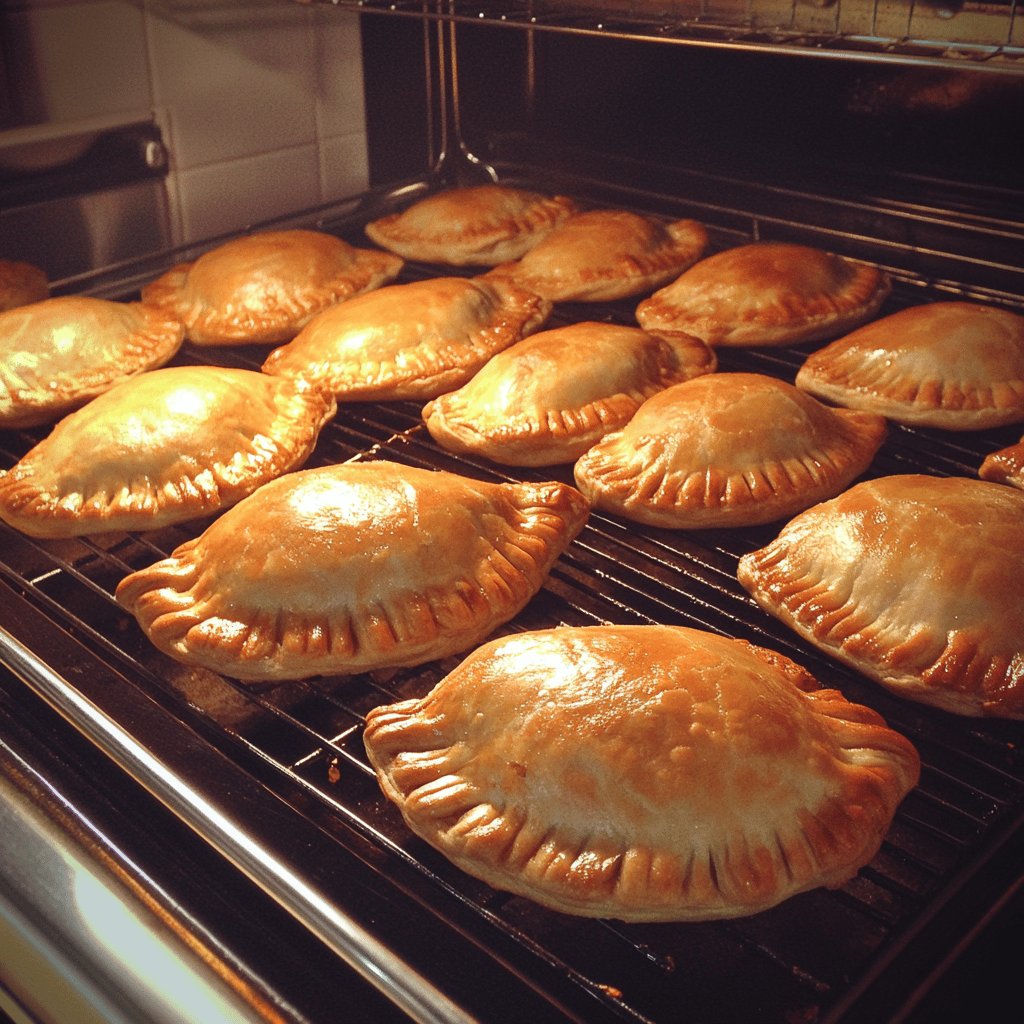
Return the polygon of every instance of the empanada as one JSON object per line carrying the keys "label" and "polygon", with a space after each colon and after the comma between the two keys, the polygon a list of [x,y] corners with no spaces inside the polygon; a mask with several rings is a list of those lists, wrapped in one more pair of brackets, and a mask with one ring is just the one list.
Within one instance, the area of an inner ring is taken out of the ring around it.
{"label": "empanada", "polygon": [[1021,441],[1017,443],[991,453],[983,461],[979,469],[979,476],[983,479],[1024,489],[1024,436]]}
{"label": "empanada", "polygon": [[209,514],[236,502],[267,481],[304,463],[313,449],[321,428],[337,411],[333,398],[304,383],[272,378],[254,371],[207,366],[182,366],[159,369],[122,383],[56,424],[52,432],[0,478],[0,517],[26,534],[43,537],[61,537],[129,530],[147,530]]}
{"label": "empanada", "polygon": [[833,500],[807,510],[792,520],[768,546],[740,558],[739,580],[761,606],[815,646],[904,697],[963,715],[1024,719],[1024,493],[974,479],[904,475],[863,482]]}
{"label": "empanada", "polygon": [[885,419],[875,414],[829,408],[784,381],[760,374],[722,373],[699,377],[667,389],[650,398],[622,430],[608,435],[579,459],[574,470],[577,484],[594,506],[649,525],[673,528],[725,527],[765,523],[787,516],[839,492],[867,468],[886,436]]}
{"label": "empanada", "polygon": [[92,297],[66,296],[47,299],[0,313],[0,427],[23,427],[52,422],[123,380],[165,364],[177,353],[184,337],[179,321],[146,304],[116,302]]}
{"label": "empanada", "polygon": [[816,396],[847,407],[873,411],[901,423],[955,430],[977,430],[1024,421],[1024,317],[1009,311],[968,302],[950,301],[910,307],[866,325],[811,354],[797,373],[796,385]]}
{"label": "empanada", "polygon": [[310,319],[330,306],[371,290],[396,278],[404,262],[393,254],[357,248],[332,235],[312,230],[261,231],[229,241],[207,252],[193,262],[180,264],[143,288],[142,300],[154,303],[185,324],[187,340],[199,345],[228,345],[252,343],[281,343],[292,339]]}
{"label": "empanada", "polygon": [[303,378],[333,391],[337,398],[351,401],[429,399],[463,385],[496,353],[541,327],[550,312],[552,304],[507,282],[457,277],[442,277],[385,287],[328,310],[308,325],[291,343],[271,352],[262,367],[266,373]]}
{"label": "empanada", "polygon": [[566,913],[631,921],[696,921],[754,914],[810,888],[841,885],[875,855],[901,800],[918,780],[919,758],[911,744],[868,708],[850,703],[836,690],[820,689],[812,676],[781,655],[743,642],[678,625],[561,627],[500,638],[474,651],[426,696],[371,710],[363,740],[384,794],[397,804],[408,826],[462,869],[494,886]]}
{"label": "empanada", "polygon": [[28,262],[0,259],[0,312],[43,300],[50,296],[50,286],[46,273],[40,268]]}
{"label": "empanada", "polygon": [[576,204],[566,196],[550,196],[519,187],[491,183],[451,189],[422,198],[403,211],[374,220],[365,226],[365,232],[372,241],[408,259],[457,266],[491,266],[520,257],[576,210]]}
{"label": "empanada", "polygon": [[383,461],[345,464],[301,471],[272,482],[215,521],[201,536],[178,547],[170,557],[126,577],[117,589],[117,599],[134,614],[154,645],[177,660],[246,680],[279,680],[414,665],[465,650],[516,614],[542,586],[553,563],[582,528],[589,510],[580,493],[562,483],[494,484]]}
{"label": "empanada", "polygon": [[716,357],[702,342],[681,334],[663,340],[634,327],[587,321],[535,334],[494,356],[467,384],[428,403],[422,414],[429,432],[443,448],[459,453],[478,454],[505,465],[539,466],[573,462],[607,433],[625,425],[645,399],[668,386],[714,370]]}
{"label": "empanada", "polygon": [[889,277],[881,270],[805,245],[761,241],[725,250],[704,259],[637,306],[636,317],[641,326],[652,331],[682,331],[696,336],[713,346],[776,346],[821,340],[863,323],[877,312],[890,290]]}
{"label": "empanada", "polygon": [[622,210],[594,210],[580,213],[568,219],[517,261],[497,267],[490,275],[506,276],[532,291],[553,301],[608,301],[644,294],[677,276],[701,257],[708,244],[708,233],[698,221],[682,220],[666,223],[653,217]]}

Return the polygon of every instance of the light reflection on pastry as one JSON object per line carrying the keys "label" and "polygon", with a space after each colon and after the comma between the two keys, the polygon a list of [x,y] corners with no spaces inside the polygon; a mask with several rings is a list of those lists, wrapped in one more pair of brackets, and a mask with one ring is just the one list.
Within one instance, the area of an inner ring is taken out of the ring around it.
{"label": "light reflection on pastry", "polygon": [[1024,719],[1024,493],[974,479],[908,475],[887,477],[861,483],[835,499],[810,509],[791,520],[772,543],[740,559],[739,580],[760,606],[796,631],[805,640],[903,697],[962,715]]}
{"label": "light reflection on pastry", "polygon": [[739,641],[680,626],[634,625],[550,629],[500,638],[476,650],[424,697],[374,709],[367,716],[364,744],[383,791],[398,807],[409,827],[463,870],[489,884],[565,913],[634,921],[696,921],[754,914],[812,887],[841,885],[876,854],[900,801],[918,780],[919,758],[911,744],[868,708],[853,704],[781,655]]}
{"label": "light reflection on pastry", "polygon": [[276,476],[302,465],[314,448],[320,429],[336,413],[334,399],[303,383],[271,378],[253,371],[206,366],[187,366],[159,369],[118,385],[57,424],[51,433],[0,478],[0,517],[26,534],[42,537],[62,537],[130,530],[146,530],[210,514],[237,501]]}
{"label": "light reflection on pastry", "polygon": [[424,407],[423,418],[430,433],[441,446],[456,453],[477,454],[505,465],[539,466],[573,462],[604,435],[625,425],[643,402],[661,389],[715,369],[715,355],[699,340],[680,335],[663,340],[634,327],[588,321],[535,334],[494,356],[470,381],[457,390],[441,396]]}
{"label": "light reflection on pastry", "polygon": [[652,331],[680,330],[696,336],[713,346],[776,346],[822,340],[863,323],[876,313],[891,290],[887,275],[881,270],[808,246],[774,242],[759,242],[724,250],[701,261],[637,306],[636,317],[641,326]]}
{"label": "light reflection on pastry", "polygon": [[199,345],[228,345],[254,343],[281,343],[293,338],[312,317],[337,303],[373,289],[396,278],[404,262],[390,253],[355,247],[327,233],[308,230],[263,231],[226,242],[189,263],[180,264],[143,288],[143,300],[156,304],[185,324],[187,340]]}
{"label": "light reflection on pastry", "polygon": [[324,312],[308,325],[291,343],[271,352],[263,365],[264,372],[309,380],[332,391],[339,400],[355,401],[428,399],[461,386],[498,352],[541,327],[549,314],[552,304],[508,282],[458,277],[442,277],[385,287]]}
{"label": "light reflection on pastry", "polygon": [[494,484],[388,462],[365,462],[303,470],[274,481],[218,518],[201,536],[178,547],[170,557],[126,577],[117,589],[117,599],[134,614],[153,645],[176,659],[244,680],[279,680],[414,665],[467,649],[519,612],[542,586],[552,565],[584,525],[589,509],[579,492],[561,483]]}
{"label": "light reflection on pastry", "polygon": [[1005,484],[1024,489],[1024,436],[1020,442],[995,451],[986,456],[979,469],[979,476],[985,480]]}
{"label": "light reflection on pastry", "polygon": [[183,342],[181,323],[156,308],[140,303],[124,303],[83,296],[65,296],[47,299],[0,313],[0,427],[22,427],[52,422],[120,382],[141,373],[162,366],[174,356]]}
{"label": "light reflection on pastry", "polygon": [[0,259],[0,312],[43,300],[50,296],[50,285],[46,274],[41,268],[23,261]]}
{"label": "light reflection on pastry", "polygon": [[457,266],[491,266],[520,257],[577,209],[575,203],[566,196],[549,196],[532,190],[498,184],[484,184],[446,190],[423,198],[401,212],[377,219],[366,225],[365,232],[372,241],[408,259]]}
{"label": "light reflection on pastry", "polygon": [[950,301],[910,307],[866,325],[811,354],[797,373],[796,385],[817,397],[851,408],[870,410],[902,423],[953,430],[977,430],[1024,421],[1024,316],[1000,309],[969,302]]}
{"label": "light reflection on pastry", "polygon": [[553,301],[609,301],[644,294],[676,277],[700,258],[708,244],[708,233],[698,221],[683,220],[667,223],[653,217],[622,210],[594,210],[581,213],[567,220],[516,262],[497,267],[492,273],[508,277],[532,291]]}
{"label": "light reflection on pastry", "polygon": [[670,387],[649,399],[622,430],[608,435],[580,458],[575,467],[576,484],[596,507],[642,523],[669,528],[725,527],[765,523],[787,516],[839,492],[868,467],[886,435],[885,419],[875,414],[828,408],[784,381],[758,374],[719,372]]}

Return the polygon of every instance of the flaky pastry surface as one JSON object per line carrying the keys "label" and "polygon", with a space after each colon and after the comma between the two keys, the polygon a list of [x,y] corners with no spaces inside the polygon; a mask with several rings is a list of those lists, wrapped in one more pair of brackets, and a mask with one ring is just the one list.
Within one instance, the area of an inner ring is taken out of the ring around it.
{"label": "flaky pastry surface", "polygon": [[772,346],[820,340],[861,324],[875,314],[891,289],[885,272],[809,246],[761,241],[737,247],[708,256],[638,305],[635,316],[642,327],[655,331],[680,330],[694,335],[713,346]]}
{"label": "flaky pastry surface", "polygon": [[510,283],[460,277],[443,277],[387,286],[330,309],[311,322],[292,342],[270,353],[263,365],[264,372],[306,379],[333,391],[339,400],[429,399],[461,386],[495,354],[539,328],[550,314],[551,303]]}
{"label": "flaky pastry surface", "polygon": [[366,462],[303,470],[273,481],[220,517],[199,537],[178,547],[169,558],[127,576],[117,588],[117,599],[134,614],[153,645],[178,660],[246,680],[298,679],[320,674],[352,674],[380,668],[414,665],[467,649],[517,613],[541,587],[552,564],[582,528],[589,511],[580,493],[562,483],[496,484],[384,462]]}
{"label": "flaky pastry surface", "polygon": [[183,322],[188,340],[197,345],[225,345],[255,343],[281,343],[293,338],[313,316],[334,304],[362,294],[396,278],[404,262],[394,254],[355,247],[325,232],[306,230],[263,231],[231,240],[205,253],[193,262],[180,264],[143,288],[142,297]]}
{"label": "flaky pastry surface", "polygon": [[867,468],[886,435],[885,419],[872,413],[831,409],[783,381],[761,374],[715,373],[672,386],[647,400],[622,430],[608,434],[577,461],[574,471],[577,485],[594,506],[649,525],[676,528],[747,525],[774,521],[836,494]]}
{"label": "flaky pastry surface", "polygon": [[64,419],[0,479],[0,517],[28,535],[58,537],[127,530],[146,530],[208,514],[234,503],[269,480],[304,463],[312,451],[321,428],[337,411],[333,398],[299,382],[272,378],[253,371],[207,366],[183,366],[156,370],[122,383]]}
{"label": "flaky pastry surface", "polygon": [[491,273],[507,276],[532,291],[554,301],[608,301],[647,293],[677,276],[701,258],[708,243],[707,230],[696,220],[682,220],[666,223],[653,217],[622,210],[593,210],[579,213],[565,221],[519,260],[499,266]]}
{"label": "flaky pastry surface", "polygon": [[123,380],[164,365],[176,354],[183,341],[183,329],[178,321],[152,306],[133,302],[125,303],[84,296],[59,296],[0,312],[0,427],[22,427],[52,422]]}
{"label": "flaky pastry surface", "polygon": [[941,478],[912,474],[867,481],[795,517],[768,546],[740,558],[739,580],[761,606],[817,647],[906,698],[969,716],[1024,718],[1024,494],[1008,487],[967,478]]}
{"label": "flaky pastry surface", "polygon": [[373,709],[367,716],[364,744],[383,791],[398,807],[409,827],[465,871],[494,886],[567,913],[632,921],[703,920],[756,913],[810,887],[840,885],[875,855],[900,800],[917,781],[919,762],[915,749],[870,709],[850,703],[783,656],[745,643],[678,625],[562,627],[501,638],[475,650],[425,697]]}
{"label": "flaky pastry surface", "polygon": [[423,419],[436,442],[451,451],[482,455],[501,464],[537,466],[572,462],[607,433],[624,426],[647,398],[668,386],[714,370],[717,361],[712,351],[699,340],[682,335],[661,339],[634,327],[588,321],[534,334],[497,354],[461,388],[438,397],[423,409]]}
{"label": "flaky pastry surface", "polygon": [[849,407],[876,412],[898,422],[954,430],[977,430],[1024,421],[1024,316],[993,307],[960,301],[913,306],[867,324],[811,354],[797,373],[796,385],[818,397]]}
{"label": "flaky pastry surface", "polygon": [[576,210],[575,202],[566,196],[549,196],[532,190],[498,184],[485,184],[446,190],[423,198],[403,211],[380,218],[367,224],[364,232],[373,241],[407,259],[458,266],[490,266],[519,258]]}

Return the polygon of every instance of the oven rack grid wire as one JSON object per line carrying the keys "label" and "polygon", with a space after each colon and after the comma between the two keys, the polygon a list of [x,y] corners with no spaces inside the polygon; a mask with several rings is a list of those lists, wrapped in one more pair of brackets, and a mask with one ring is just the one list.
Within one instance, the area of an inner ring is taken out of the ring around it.
{"label": "oven rack grid wire", "polygon": [[365,14],[406,17],[458,24],[608,38],[635,39],[672,45],[895,64],[979,70],[1007,74],[1024,74],[1024,19],[1015,0],[740,0],[577,0],[311,0]]}
{"label": "oven rack grid wire", "polygon": [[[149,564],[201,529],[202,521],[145,533],[41,543],[6,529],[0,537],[0,577],[16,594],[206,741],[319,824],[344,848],[354,834],[380,854],[382,874],[410,875],[421,899],[442,917],[454,902],[471,917],[477,943],[515,948],[525,970],[557,975],[570,989],[556,1000],[583,1019],[660,1021],[684,1000],[697,1020],[843,1020],[957,893],[974,885],[987,865],[1024,834],[1024,774],[1017,723],[964,720],[900,700],[819,655],[758,610],[734,579],[737,559],[774,536],[778,524],[739,531],[676,532],[644,528],[595,512],[579,538],[556,565],[546,587],[506,629],[603,622],[668,622],[696,626],[775,648],[807,666],[819,680],[874,708],[916,744],[924,760],[921,784],[904,802],[877,858],[837,891],[814,890],[752,919],[677,926],[629,926],[567,918],[492,890],[460,873],[409,833],[380,793],[361,747],[362,717],[374,705],[424,693],[459,660],[454,658],[419,668],[261,688],[186,670],[155,652],[111,596],[124,573]],[[378,457],[490,479],[567,479],[567,469],[516,471],[444,452],[433,443],[420,420],[418,404],[343,404],[309,464]],[[974,475],[984,453],[1017,440],[1015,429],[988,431],[970,437],[894,426],[869,475],[906,472]],[[759,371],[792,380],[804,349],[718,351],[723,370]],[[259,368],[265,348],[187,349],[176,360]],[[630,322],[633,303],[558,308],[550,326],[586,318]],[[889,308],[949,295],[949,281],[934,288],[905,274],[898,280]],[[0,433],[2,465],[11,465],[43,434],[40,430]],[[739,975],[761,992],[759,1008],[747,1005],[734,983]],[[718,247],[744,240],[733,227],[716,228],[708,217]],[[451,271],[410,263],[403,281]],[[336,227],[355,242],[357,223],[347,214]]]}

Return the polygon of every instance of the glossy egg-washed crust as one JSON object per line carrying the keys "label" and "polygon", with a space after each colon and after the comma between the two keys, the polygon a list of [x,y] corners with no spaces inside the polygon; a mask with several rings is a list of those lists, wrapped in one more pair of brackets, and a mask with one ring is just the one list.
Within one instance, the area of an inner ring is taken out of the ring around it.
{"label": "glossy egg-washed crust", "polygon": [[46,274],[41,268],[23,261],[0,259],[0,312],[48,298],[50,294],[50,285]]}
{"label": "glossy egg-washed crust", "polygon": [[178,547],[170,557],[126,577],[116,590],[117,599],[134,614],[154,645],[177,660],[247,680],[279,680],[414,665],[467,649],[514,616],[541,587],[552,564],[582,528],[589,510],[580,493],[563,483],[491,483],[385,462],[366,462],[304,470],[274,481],[224,514],[200,536]]}
{"label": "glossy egg-washed crust", "polygon": [[694,335],[713,346],[775,346],[822,340],[861,324],[876,313],[891,290],[888,276],[881,270],[811,247],[787,243],[761,242],[728,249],[705,258],[637,306],[636,317],[641,326],[652,331],[680,330]]}
{"label": "glossy egg-washed crust", "polygon": [[1024,718],[1024,496],[1011,488],[966,478],[939,478],[913,474],[866,481],[794,518],[769,545],[740,558],[738,579],[760,605],[815,646],[904,697],[963,715]]}
{"label": "glossy egg-washed crust", "polygon": [[707,231],[699,222],[689,219],[667,223],[652,217],[621,210],[594,210],[581,213],[568,219],[517,261],[498,266],[491,274],[509,277],[524,287],[553,301],[610,301],[647,293],[677,276],[700,259],[708,245]]}
{"label": "glossy egg-washed crust", "polygon": [[693,921],[753,914],[811,887],[841,885],[874,856],[899,803],[918,778],[919,760],[915,749],[870,709],[850,703],[836,690],[821,689],[809,674],[781,655],[735,640],[675,625],[561,627],[497,639],[473,652],[425,697],[377,708],[368,714],[364,742],[384,794],[397,805],[409,827],[465,871],[488,883],[564,913],[636,921]]}
{"label": "glossy egg-washed crust", "polygon": [[129,530],[147,530],[213,513],[237,501],[276,476],[302,465],[311,453],[321,428],[336,412],[334,399],[307,385],[246,370],[204,366],[162,368],[120,384],[69,416],[0,478],[0,517],[26,534],[43,537],[61,537]]}
{"label": "glossy egg-washed crust", "polygon": [[1005,484],[1019,488],[1024,490],[1024,437],[1020,442],[995,451],[986,456],[979,469],[979,476],[985,480]]}
{"label": "glossy egg-washed crust", "polygon": [[179,264],[141,290],[143,300],[154,304],[183,323],[188,341],[198,345],[277,344],[292,339],[313,316],[335,304],[378,287],[396,278],[404,262],[392,253],[354,247],[327,233],[308,230],[264,231],[234,239],[206,252],[195,261]]}
{"label": "glossy egg-washed crust", "polygon": [[520,257],[578,209],[574,201],[565,196],[549,196],[530,190],[495,183],[447,190],[422,199],[403,211],[374,220],[366,225],[365,233],[372,241],[408,259],[457,266],[491,266]]}
{"label": "glossy egg-washed crust", "polygon": [[165,364],[176,354],[183,341],[183,330],[178,320],[153,307],[138,303],[122,303],[92,297],[64,296],[47,299],[0,313],[0,427],[23,427],[52,422],[123,380]]}
{"label": "glossy egg-washed crust", "polygon": [[887,434],[883,416],[828,407],[785,382],[761,374],[723,373],[702,376],[659,392],[644,404],[622,430],[607,435],[580,458],[574,470],[577,485],[595,507],[650,525],[672,528],[728,527],[764,523],[783,518],[839,492],[868,467]]}
{"label": "glossy egg-washed crust", "polygon": [[587,321],[538,333],[497,354],[465,385],[430,402],[423,410],[423,418],[434,440],[450,451],[483,456],[501,464],[535,466],[573,462],[608,432],[623,427],[646,399],[668,386],[714,370],[717,358],[705,344],[683,334],[661,339],[634,327]]}
{"label": "glossy egg-washed crust", "polygon": [[551,312],[551,303],[510,283],[452,276],[387,286],[326,311],[309,324],[292,342],[270,353],[263,365],[264,372],[306,379],[333,392],[339,400],[358,401],[428,399],[457,388],[471,378],[493,355],[541,327]]}
{"label": "glossy egg-washed crust", "polygon": [[809,355],[798,372],[795,385],[818,397],[851,408],[875,412],[902,423],[953,430],[978,430],[1024,421],[1024,317],[1009,311],[967,302],[942,302],[906,308],[862,327]]}

